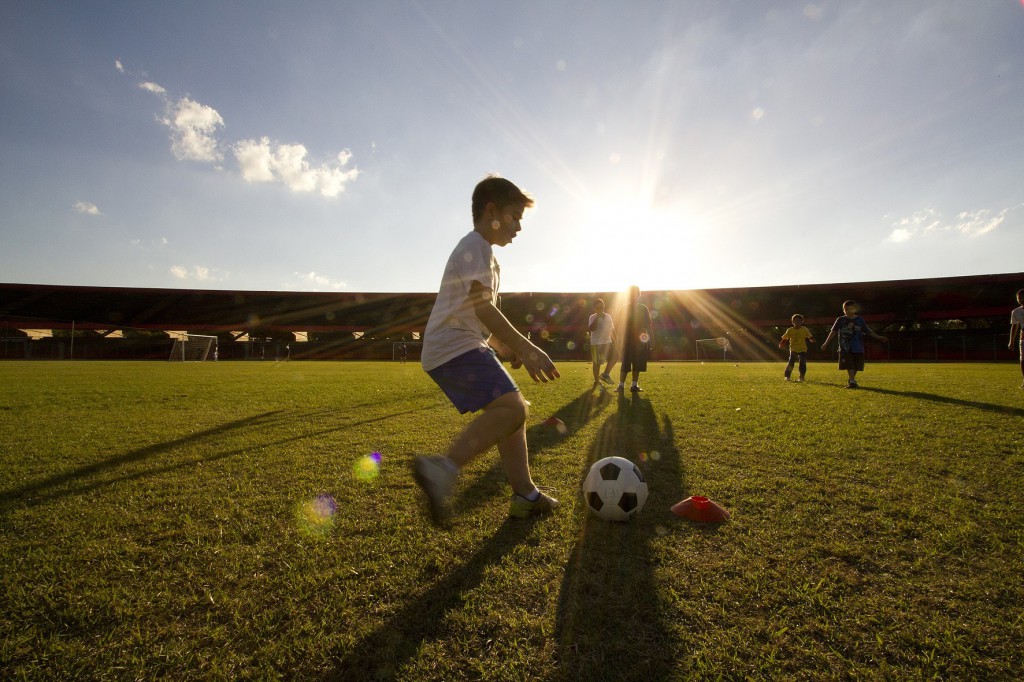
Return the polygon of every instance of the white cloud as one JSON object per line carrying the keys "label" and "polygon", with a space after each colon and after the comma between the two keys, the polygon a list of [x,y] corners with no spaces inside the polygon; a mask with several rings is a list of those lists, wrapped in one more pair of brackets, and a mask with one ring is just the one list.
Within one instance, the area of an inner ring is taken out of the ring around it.
{"label": "white cloud", "polygon": [[954,232],[970,237],[977,237],[988,233],[999,227],[1006,219],[1010,212],[1022,204],[996,212],[991,209],[982,209],[960,212],[953,222],[945,221],[939,211],[931,207],[920,210],[891,224],[892,230],[888,238],[889,241],[899,243],[908,241],[913,238],[931,233],[947,233]]}
{"label": "white cloud", "polygon": [[[345,149],[338,153],[334,161],[313,166],[307,158],[308,152],[306,145],[271,143],[269,136],[256,139],[245,139],[230,145],[242,178],[251,183],[280,183],[295,192],[317,192],[326,197],[334,197],[344,192],[348,184],[357,178],[360,172],[357,168],[347,168],[353,156],[350,150]],[[218,164],[225,158],[217,138],[218,130],[225,127],[224,119],[214,108],[195,101],[186,96],[173,103],[168,99],[166,89],[155,82],[140,83],[139,88],[158,95],[166,102],[167,112],[157,120],[171,130],[172,151],[177,159],[214,163],[219,171],[224,169]]]}
{"label": "white cloud", "polygon": [[252,140],[244,140],[234,145],[234,153],[244,179],[249,182],[270,182],[274,180],[274,173],[271,167],[273,161],[268,138],[264,138],[259,142]]}
{"label": "white cloud", "polygon": [[147,251],[151,251],[158,250],[169,245],[169,240],[165,237],[158,238],[160,239],[153,238],[146,240],[139,238],[131,239],[130,244],[134,247]]}
{"label": "white cloud", "polygon": [[223,119],[215,109],[192,100],[186,96],[172,106],[169,116],[160,121],[171,129],[172,151],[178,160],[189,160],[211,162],[221,161],[223,154],[217,149],[216,129],[225,125]]}
{"label": "white cloud", "polygon": [[118,59],[116,59],[115,62],[115,67],[119,73],[125,73],[125,69],[122,62]]}
{"label": "white cloud", "polygon": [[994,215],[988,208],[975,211],[961,212],[957,218],[957,222],[952,228],[968,236],[978,236],[983,235],[997,228],[1005,219],[1010,209],[1005,209]]}
{"label": "white cloud", "polygon": [[73,204],[73,209],[77,212],[82,214],[98,216],[102,214],[98,207],[91,202],[79,201]]}
{"label": "white cloud", "polygon": [[359,175],[358,169],[345,169],[352,156],[350,150],[344,150],[337,155],[335,165],[323,164],[318,167],[312,167],[306,159],[308,151],[303,144],[272,144],[267,136],[257,140],[244,140],[235,144],[234,153],[240,167],[243,178],[249,182],[279,182],[293,191],[300,192],[317,191],[324,196],[333,197],[345,191],[345,186]]}
{"label": "white cloud", "polygon": [[347,284],[339,280],[335,280],[314,271],[306,273],[295,272],[293,275],[297,281],[297,285],[289,284],[284,285],[287,289],[296,286],[304,288],[310,288],[316,292],[323,289],[334,290],[347,289]]}
{"label": "white cloud", "polygon": [[913,236],[912,232],[903,228],[898,228],[893,230],[890,236],[890,240],[897,243],[907,241]]}
{"label": "white cloud", "polygon": [[176,265],[169,269],[170,274],[179,279],[186,280],[194,280],[204,282],[218,282],[226,280],[229,274],[214,268],[209,268],[205,266],[195,266],[190,269],[186,266]]}

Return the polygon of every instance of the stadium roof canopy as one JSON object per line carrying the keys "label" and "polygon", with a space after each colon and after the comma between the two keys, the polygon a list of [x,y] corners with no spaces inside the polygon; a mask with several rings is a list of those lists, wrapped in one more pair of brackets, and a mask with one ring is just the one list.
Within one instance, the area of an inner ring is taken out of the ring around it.
{"label": "stadium roof canopy", "polygon": [[[195,333],[250,332],[359,332],[379,336],[422,331],[436,295],[417,293],[319,293],[120,288],[16,284],[0,284],[0,319],[10,327],[102,329],[184,329]],[[1008,318],[1015,292],[1024,286],[1024,272],[960,277],[854,283],[646,292],[643,299],[658,312],[658,326],[669,329],[696,326],[728,328],[785,326],[795,311],[805,315],[808,324],[830,323],[841,311],[842,301],[853,298],[863,304],[865,317],[875,325],[953,319]],[[555,332],[585,331],[593,299],[600,296],[614,306],[616,292],[562,293],[523,292],[502,294],[502,310],[517,327],[526,328],[542,323]]]}

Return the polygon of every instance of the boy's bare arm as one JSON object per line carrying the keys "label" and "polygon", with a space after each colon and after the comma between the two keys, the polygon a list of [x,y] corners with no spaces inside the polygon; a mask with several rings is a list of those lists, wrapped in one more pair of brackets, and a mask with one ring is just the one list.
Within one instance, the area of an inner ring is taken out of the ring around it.
{"label": "boy's bare arm", "polygon": [[826,338],[824,342],[820,345],[821,350],[826,350],[829,344],[833,338],[836,332],[831,331]]}
{"label": "boy's bare arm", "polygon": [[1020,332],[1020,325],[1016,324],[1011,324],[1010,336],[1008,345],[1008,349],[1012,351],[1014,344],[1015,340]]}
{"label": "boy's bare arm", "polygon": [[560,376],[554,364],[546,353],[532,343],[515,329],[503,314],[491,302],[491,290],[474,281],[471,285],[470,294],[477,317],[491,333],[494,340],[507,347],[535,381],[547,382]]}

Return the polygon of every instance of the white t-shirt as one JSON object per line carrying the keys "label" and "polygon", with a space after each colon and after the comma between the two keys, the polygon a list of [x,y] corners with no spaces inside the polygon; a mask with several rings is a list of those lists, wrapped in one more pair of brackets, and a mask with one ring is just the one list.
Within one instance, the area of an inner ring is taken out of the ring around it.
{"label": "white t-shirt", "polygon": [[588,323],[588,328],[594,324],[595,318],[597,318],[597,324],[590,333],[590,341],[591,345],[602,345],[611,343],[614,326],[613,320],[610,314],[606,313],[602,313],[599,319],[598,314],[595,313],[590,316]]}
{"label": "white t-shirt", "polygon": [[[1011,325],[1015,324],[1020,326],[1024,331],[1024,305],[1015,309],[1011,313]],[[1024,334],[1021,334],[1020,339],[1021,344],[1024,345]]]}
{"label": "white t-shirt", "polygon": [[471,283],[476,281],[492,291],[492,303],[496,304],[500,280],[500,269],[489,242],[480,234],[473,230],[459,241],[447,262],[437,296],[425,329],[421,354],[421,364],[427,372],[473,349],[488,348],[486,341],[490,333],[477,317],[469,297]]}

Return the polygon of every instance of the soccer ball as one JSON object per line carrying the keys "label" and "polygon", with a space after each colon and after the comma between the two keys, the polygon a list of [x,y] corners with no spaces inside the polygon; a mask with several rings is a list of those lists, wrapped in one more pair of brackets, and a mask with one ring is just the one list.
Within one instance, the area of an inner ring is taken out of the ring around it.
{"label": "soccer ball", "polygon": [[583,497],[590,510],[600,518],[610,521],[628,521],[642,510],[648,496],[648,486],[640,469],[628,459],[613,456],[604,458],[593,464],[582,486]]}

